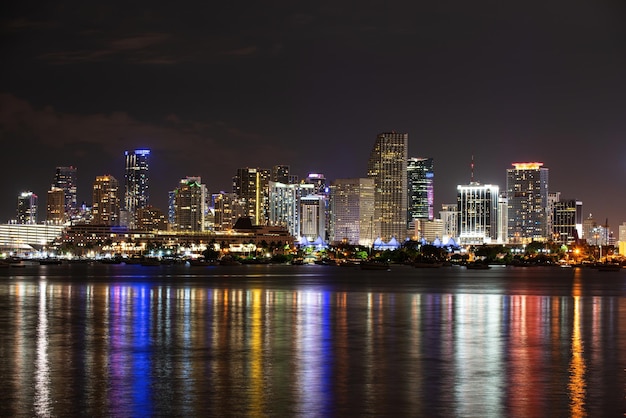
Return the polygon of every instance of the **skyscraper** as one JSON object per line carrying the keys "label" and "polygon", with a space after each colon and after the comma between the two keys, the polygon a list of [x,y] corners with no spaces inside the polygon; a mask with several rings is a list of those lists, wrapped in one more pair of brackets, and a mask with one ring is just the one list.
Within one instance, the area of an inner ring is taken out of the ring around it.
{"label": "skyscraper", "polygon": [[574,243],[582,237],[582,223],[583,221],[582,202],[574,199],[560,199],[554,205],[552,219],[552,238],[556,243],[569,245]]}
{"label": "skyscraper", "polygon": [[513,163],[513,169],[507,169],[507,189],[508,211],[508,242],[513,243],[524,243],[536,240],[545,240],[548,234],[547,227],[548,189],[549,171],[543,167],[543,162],[526,162],[524,163]]}
{"label": "skyscraper", "polygon": [[54,181],[52,186],[63,190],[64,194],[64,208],[65,220],[69,220],[73,216],[77,214],[78,207],[77,204],[77,168],[72,166],[68,166],[66,167],[56,167]]}
{"label": "skyscraper", "polygon": [[379,234],[374,223],[375,187],[374,178],[354,178],[350,179],[337,179],[332,182],[330,188],[330,200],[331,224],[330,241],[334,243],[344,242],[354,245],[362,245],[371,246]]}
{"label": "skyscraper", "polygon": [[314,191],[315,186],[312,184],[288,184],[271,181],[269,183],[269,200],[268,221],[270,225],[284,226],[292,236],[299,238],[301,235],[301,198],[310,194]]}
{"label": "skyscraper", "polygon": [[132,228],[136,227],[136,213],[138,209],[146,207],[149,203],[149,160],[150,150],[146,149],[138,149],[133,151],[125,151],[125,184],[124,207],[128,217],[128,226]]}
{"label": "skyscraper", "polygon": [[500,235],[498,229],[500,224],[499,220],[500,216],[498,209],[499,195],[499,187],[492,185],[482,185],[476,182],[473,182],[468,185],[461,185],[457,186],[459,244],[465,245],[478,244],[488,244],[497,241]]}
{"label": "skyscraper", "polygon": [[22,224],[37,224],[37,211],[38,199],[37,195],[30,191],[20,193],[17,199],[17,223]]}
{"label": "skyscraper", "polygon": [[59,225],[63,224],[66,219],[66,208],[65,203],[66,203],[64,190],[57,187],[53,187],[47,192],[47,197],[46,223],[51,224]]}
{"label": "skyscraper", "polygon": [[407,234],[407,172],[408,134],[391,132],[392,133],[381,133],[377,137],[369,158],[367,177],[372,178],[375,184],[375,205],[374,222],[382,240],[387,241],[394,237],[399,241],[403,241]]}
{"label": "skyscraper", "polygon": [[287,165],[276,165],[272,167],[272,171],[270,180],[276,182],[287,184],[294,184],[298,182],[298,176],[290,174],[290,167]]}
{"label": "skyscraper", "polygon": [[92,224],[96,225],[119,226],[120,209],[119,188],[119,184],[116,178],[110,175],[105,175],[101,176],[97,176],[94,183],[93,188]]}
{"label": "skyscraper", "polygon": [[205,185],[201,183],[201,177],[188,177],[181,180],[178,187],[174,193],[174,209],[175,207],[174,226],[175,230],[179,231],[194,232],[200,232],[204,230],[205,215],[207,208],[207,190]]}
{"label": "skyscraper", "polygon": [[233,191],[244,203],[246,216],[252,219],[253,224],[260,225],[266,224],[268,218],[269,204],[268,200],[269,190],[270,171],[268,169],[252,168],[239,168],[233,180]]}
{"label": "skyscraper", "polygon": [[410,158],[407,163],[408,199],[408,213],[407,217],[408,221],[407,228],[412,229],[415,220],[433,220],[434,216],[434,189],[433,185],[434,179],[434,167],[433,158]]}

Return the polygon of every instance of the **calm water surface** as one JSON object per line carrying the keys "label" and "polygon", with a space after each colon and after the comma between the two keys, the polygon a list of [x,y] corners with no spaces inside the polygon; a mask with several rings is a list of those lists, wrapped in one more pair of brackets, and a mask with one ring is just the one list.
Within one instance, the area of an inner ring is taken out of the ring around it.
{"label": "calm water surface", "polygon": [[464,417],[623,416],[626,412],[626,272],[600,272],[584,269],[544,268],[497,268],[469,271],[456,266],[425,270],[395,265],[390,272],[324,266],[253,266],[221,267],[94,265],[63,265],[2,269],[0,277],[0,416],[337,416],[460,416]]}

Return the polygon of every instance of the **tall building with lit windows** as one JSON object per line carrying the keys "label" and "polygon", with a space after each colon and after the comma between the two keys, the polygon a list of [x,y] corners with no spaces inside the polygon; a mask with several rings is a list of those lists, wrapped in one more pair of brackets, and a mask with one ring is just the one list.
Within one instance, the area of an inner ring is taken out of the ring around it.
{"label": "tall building with lit windows", "polygon": [[507,189],[506,195],[508,203],[508,242],[514,244],[546,240],[549,234],[548,227],[548,194],[549,170],[543,166],[543,162],[525,162],[521,163],[513,163],[513,168],[507,170],[507,175],[506,179]]}
{"label": "tall building with lit windows", "polygon": [[499,237],[500,214],[498,210],[499,206],[499,187],[494,185],[482,185],[476,182],[472,182],[468,185],[461,185],[457,186],[459,244],[464,245],[479,245],[493,243],[497,242]]}
{"label": "tall building with lit windows", "polygon": [[246,168],[237,169],[237,173],[233,178],[233,191],[241,201],[245,208],[245,216],[251,218],[253,224],[260,225],[265,225],[268,219],[269,203],[269,192],[270,170],[258,168]]}
{"label": "tall building with lit windows", "polygon": [[269,202],[268,221],[269,225],[282,226],[286,228],[293,237],[301,238],[301,199],[314,191],[315,186],[312,184],[287,184],[271,181],[269,183]]}
{"label": "tall building with lit windows", "polygon": [[415,220],[434,220],[434,167],[433,158],[410,158],[407,163],[408,201],[408,214],[407,216],[408,222],[407,229],[413,228]]}
{"label": "tall building with lit windows", "polygon": [[69,220],[72,216],[76,215],[78,211],[77,200],[77,168],[72,166],[65,166],[63,167],[56,167],[54,181],[52,187],[62,189],[64,193],[64,210],[65,220]]}
{"label": "tall building with lit windows", "polygon": [[119,188],[119,184],[116,178],[110,175],[104,175],[102,176],[97,176],[93,185],[92,200],[93,198],[92,214],[93,218],[91,223],[94,225],[119,226],[120,209]]}
{"label": "tall building with lit windows", "polygon": [[330,243],[346,243],[354,245],[364,245],[370,247],[379,235],[374,222],[375,196],[375,184],[373,178],[353,178],[349,179],[336,179],[330,183],[330,211],[331,215],[330,230]]}
{"label": "tall building with lit windows", "polygon": [[270,180],[276,182],[287,184],[294,184],[298,182],[298,176],[290,173],[290,166],[286,165],[276,165],[272,167]]}
{"label": "tall building with lit windows", "polygon": [[150,150],[146,149],[137,149],[133,151],[125,151],[125,182],[124,209],[126,213],[129,228],[135,228],[137,224],[136,219],[138,209],[148,206],[149,202],[149,162]]}
{"label": "tall building with lit windows", "polygon": [[46,223],[49,224],[60,225],[64,223],[66,219],[65,204],[65,194],[63,189],[57,187],[53,187],[47,192],[46,215]]}
{"label": "tall building with lit windows", "polygon": [[206,186],[202,183],[200,177],[188,177],[181,180],[178,187],[174,190],[174,222],[173,227],[176,231],[187,232],[199,232],[204,231],[205,215],[207,211],[208,201],[208,194]]}
{"label": "tall building with lit windows", "polygon": [[375,205],[374,222],[382,240],[387,241],[393,238],[401,242],[408,236],[407,219],[407,182],[408,134],[391,132],[389,133],[381,133],[377,137],[369,157],[367,169],[367,177],[373,179],[375,184]]}
{"label": "tall building with lit windows", "polygon": [[582,236],[583,209],[582,202],[575,199],[561,199],[559,196],[559,200],[553,204],[552,213],[552,240],[559,244],[572,244],[579,240]]}
{"label": "tall building with lit windows", "polygon": [[38,196],[31,191],[27,191],[20,194],[17,199],[17,224],[37,224],[37,218]]}

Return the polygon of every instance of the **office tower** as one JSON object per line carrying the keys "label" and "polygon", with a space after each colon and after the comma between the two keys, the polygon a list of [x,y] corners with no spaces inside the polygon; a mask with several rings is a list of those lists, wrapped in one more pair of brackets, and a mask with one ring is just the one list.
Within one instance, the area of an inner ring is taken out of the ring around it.
{"label": "office tower", "polygon": [[597,226],[597,224],[591,213],[583,220],[582,227],[582,238],[586,240],[590,245],[594,237],[594,230]]}
{"label": "office tower", "polygon": [[433,158],[410,158],[407,163],[408,201],[407,228],[412,229],[415,220],[433,220],[434,216],[434,165]]}
{"label": "office tower", "polygon": [[307,184],[315,184],[315,189],[314,194],[324,194],[328,195],[329,191],[328,186],[327,188],[326,180],[324,175],[319,173],[309,173],[307,177],[304,181]]}
{"label": "office tower", "polygon": [[330,241],[335,244],[344,243],[355,245],[364,245],[369,247],[373,245],[375,239],[379,237],[379,233],[374,222],[375,206],[375,178],[353,178],[351,179],[337,179],[332,182],[330,188],[330,202],[331,222]]}
{"label": "office tower", "polygon": [[574,244],[581,237],[582,221],[582,202],[572,199],[559,199],[559,200],[553,204],[552,225],[552,239],[559,244]]}
{"label": "office tower", "polygon": [[137,214],[137,229],[141,230],[150,231],[166,231],[168,228],[168,222],[166,217],[160,209],[154,207],[149,205],[143,208],[138,209]]}
{"label": "office tower", "polygon": [[424,240],[429,243],[434,244],[438,239],[440,244],[443,243],[442,238],[444,234],[444,222],[440,219],[435,219],[431,220],[425,219],[415,219],[414,225],[416,230],[416,234],[420,240]]}
{"label": "office tower", "polygon": [[508,236],[509,242],[514,244],[545,240],[548,233],[547,228],[548,187],[549,173],[548,168],[544,168],[541,162],[512,163],[514,168],[507,170],[507,189],[508,211]]}
{"label": "office tower", "polygon": [[96,225],[119,226],[120,209],[119,188],[119,184],[116,178],[110,175],[105,175],[101,176],[97,176],[93,185],[93,189],[92,224]]}
{"label": "office tower", "polygon": [[387,241],[394,237],[399,241],[403,241],[407,234],[407,169],[408,134],[391,132],[392,133],[381,133],[377,137],[369,158],[367,177],[373,179],[375,183],[375,205],[374,222],[382,240]]}
{"label": "office tower", "polygon": [[549,240],[554,240],[554,213],[555,205],[560,201],[561,197],[561,192],[551,192],[549,191],[547,196],[546,217],[546,238]]}
{"label": "office tower", "polygon": [[508,201],[505,191],[501,191],[498,200],[498,213],[499,217],[498,234],[498,242],[505,244],[509,243],[508,242]]}
{"label": "office tower", "polygon": [[65,167],[56,167],[55,177],[52,187],[62,189],[64,193],[64,208],[65,220],[68,220],[78,213],[77,198],[77,168],[72,166]]}
{"label": "office tower", "polygon": [[499,212],[498,214],[499,191],[499,187],[494,185],[482,185],[476,182],[466,185],[461,185],[457,186],[459,244],[464,245],[479,245],[492,243],[498,241]]}
{"label": "office tower", "polygon": [[238,219],[246,216],[246,211],[242,202],[235,193],[226,193],[223,191],[212,196],[212,205],[214,209],[214,229],[217,231],[227,231],[232,229]]}
{"label": "office tower", "polygon": [[239,168],[233,180],[233,191],[243,202],[245,209],[245,217],[249,217],[254,224],[259,225],[263,225],[267,223],[268,202],[270,171],[266,169],[254,168]]}
{"label": "office tower", "polygon": [[179,186],[175,189],[174,198],[175,216],[173,228],[177,231],[192,232],[199,232],[204,231],[204,224],[207,207],[207,190],[200,177],[188,177],[179,181]]}
{"label": "office tower", "polygon": [[330,203],[330,189],[327,184],[327,181],[324,175],[320,173],[309,173],[307,177],[304,181],[305,184],[314,184],[314,194],[319,196],[323,196],[325,224],[325,236],[323,235],[322,237],[327,243],[330,239],[330,221],[331,219],[329,201]]}
{"label": "office tower", "polygon": [[327,222],[326,217],[327,213],[326,209],[327,205],[327,201],[326,196],[317,194],[310,194],[300,198],[300,235],[307,238],[308,241],[313,241],[319,237],[320,238],[325,241],[327,240]]}
{"label": "office tower", "polygon": [[458,240],[458,203],[451,204],[442,204],[442,209],[439,213],[439,216],[443,223],[443,228],[442,237],[444,244],[450,239]]}
{"label": "office tower", "polygon": [[270,180],[276,182],[285,184],[289,184],[296,183],[291,180],[295,177],[290,175],[290,167],[287,165],[274,165],[272,169]]}
{"label": "office tower", "polygon": [[128,225],[131,229],[136,227],[136,220],[137,210],[147,206],[149,202],[149,162],[150,150],[146,149],[138,149],[133,151],[125,151],[125,184],[124,209],[128,218]]}
{"label": "office tower", "polygon": [[301,198],[312,193],[314,189],[314,185],[310,184],[287,184],[269,181],[269,202],[268,221],[269,225],[282,226],[286,228],[291,235],[297,238],[301,238],[300,223],[300,208]]}
{"label": "office tower", "polygon": [[52,187],[47,193],[47,202],[46,219],[46,223],[51,224],[59,225],[64,223],[66,218],[66,196],[64,190],[60,188],[56,187]]}
{"label": "office tower", "polygon": [[17,199],[17,223],[22,224],[37,224],[37,211],[38,199],[37,195],[30,191],[20,193]]}

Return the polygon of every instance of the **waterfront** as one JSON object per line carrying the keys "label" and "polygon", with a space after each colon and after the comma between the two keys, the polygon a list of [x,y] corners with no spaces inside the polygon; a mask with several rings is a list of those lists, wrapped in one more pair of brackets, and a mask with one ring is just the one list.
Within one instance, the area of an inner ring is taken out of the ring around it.
{"label": "waterfront", "polygon": [[600,272],[590,269],[504,267],[471,271],[457,266],[426,270],[394,265],[389,272],[325,266],[272,266],[260,265],[215,267],[115,265],[59,265],[0,270],[0,416],[9,416],[393,416],[623,416],[626,411],[626,335],[626,272]]}

